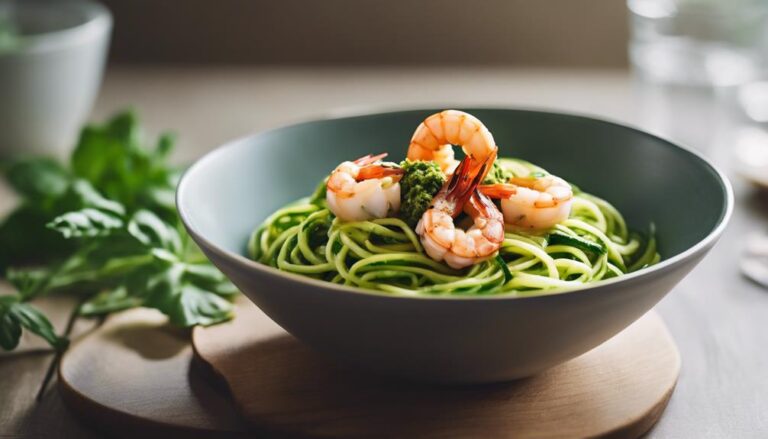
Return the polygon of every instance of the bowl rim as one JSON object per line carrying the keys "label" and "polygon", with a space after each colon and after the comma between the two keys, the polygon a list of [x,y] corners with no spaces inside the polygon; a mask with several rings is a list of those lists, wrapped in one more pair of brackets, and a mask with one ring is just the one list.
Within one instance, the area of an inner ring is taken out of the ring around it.
{"label": "bowl rim", "polygon": [[[98,40],[108,34],[112,27],[113,19],[110,10],[103,4],[89,0],[72,0],[60,3],[60,6],[75,8],[84,14],[83,20],[72,26],[62,29],[30,35],[24,35],[20,45],[0,55],[0,59],[7,57],[18,56],[28,54],[48,52],[74,46],[94,40]],[[47,5],[57,6],[55,2],[33,2],[25,6],[39,7]]]}
{"label": "bowl rim", "polygon": [[[220,247],[206,238],[192,226],[190,219],[181,202],[191,175],[195,173],[209,161],[228,150],[240,146],[249,139],[270,134],[288,128],[311,123],[421,111],[428,112],[435,109],[417,107],[356,111],[329,111],[318,116],[301,121],[290,122],[265,130],[254,132],[226,142],[201,156],[183,173],[176,190],[175,200],[181,221],[190,235],[203,249],[246,269],[258,271],[265,275],[285,279],[337,293],[370,296],[392,300],[431,300],[452,301],[521,300],[538,300],[570,293],[585,293],[598,291],[616,284],[644,280],[680,264],[715,244],[727,226],[734,208],[734,196],[732,186],[725,173],[695,150],[688,146],[642,129],[634,125],[601,116],[568,111],[529,107],[473,106],[470,110],[514,111],[564,116],[612,125],[664,143],[669,147],[676,148],[699,161],[715,175],[724,195],[724,206],[714,227],[705,237],[680,253],[651,266],[622,276],[574,287],[556,288],[529,295],[517,295],[513,292],[481,295],[459,295],[395,294],[387,292],[337,284],[288,272],[260,263],[242,255]],[[445,108],[470,108],[464,105]]]}

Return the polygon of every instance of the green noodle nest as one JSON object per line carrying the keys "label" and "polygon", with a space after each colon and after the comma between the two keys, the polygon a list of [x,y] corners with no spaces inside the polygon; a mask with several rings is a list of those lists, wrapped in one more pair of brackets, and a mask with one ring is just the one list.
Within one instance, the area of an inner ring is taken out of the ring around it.
{"label": "green noodle nest", "polygon": [[[508,229],[497,256],[462,270],[456,270],[433,260],[425,253],[413,228],[400,218],[388,218],[356,222],[340,222],[327,207],[324,200],[324,194],[321,189],[312,196],[298,201],[275,212],[252,234],[248,247],[251,259],[279,269],[338,284],[407,295],[467,295],[498,294],[533,295],[556,289],[573,289],[593,282],[618,276],[655,264],[660,260],[652,224],[647,235],[628,231],[624,218],[610,203],[592,195],[575,190],[573,205],[569,219],[542,233],[534,234]],[[546,171],[524,161],[513,159],[499,159],[499,164],[514,176],[523,176]]]}

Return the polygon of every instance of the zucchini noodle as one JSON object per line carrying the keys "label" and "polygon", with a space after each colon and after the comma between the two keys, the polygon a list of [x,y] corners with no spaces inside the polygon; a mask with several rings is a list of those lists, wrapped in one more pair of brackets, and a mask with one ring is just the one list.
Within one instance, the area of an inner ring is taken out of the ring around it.
{"label": "zucchini noodle", "polygon": [[[492,294],[537,295],[553,289],[572,289],[597,281],[619,276],[657,263],[661,257],[657,250],[653,223],[647,233],[630,232],[620,212],[608,202],[597,197],[574,189],[574,200],[570,217],[550,230],[535,234],[509,228],[505,232],[505,238],[496,256],[462,270],[456,270],[427,256],[413,228],[400,218],[386,218],[355,222],[340,222],[326,206],[322,184],[315,194],[280,209],[264,221],[253,233],[248,244],[249,256],[256,261],[286,271],[338,284],[403,295],[473,295]],[[512,159],[499,159],[501,164],[518,175],[545,171],[524,161]]]}

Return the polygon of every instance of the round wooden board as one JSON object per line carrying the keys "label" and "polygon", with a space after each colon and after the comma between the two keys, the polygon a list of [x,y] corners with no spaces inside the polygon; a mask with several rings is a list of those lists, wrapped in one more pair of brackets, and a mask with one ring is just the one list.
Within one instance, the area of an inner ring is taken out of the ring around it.
{"label": "round wooden board", "polygon": [[62,358],[59,369],[59,389],[67,406],[110,437],[166,437],[170,434],[182,434],[186,437],[243,437],[247,427],[238,415],[225,390],[216,388],[211,383],[210,375],[195,364],[189,340],[189,331],[181,331],[167,326],[165,317],[155,311],[144,309],[134,309],[111,316],[102,326],[75,342]]}
{"label": "round wooden board", "polygon": [[[249,303],[238,303],[238,318],[228,324],[193,330],[194,350],[205,363],[203,368],[194,360],[188,333],[168,327],[163,316],[154,311],[139,309],[118,313],[74,344],[63,357],[59,371],[59,388],[68,406],[111,437],[162,437],[179,434],[189,437],[248,437],[254,432],[299,436],[382,437],[529,437],[638,436],[649,429],[660,416],[674,388],[680,365],[678,351],[657,314],[649,313],[625,331],[589,353],[535,377],[511,383],[477,386],[449,387],[428,386],[372,376],[338,366],[300,344]],[[231,392],[216,385],[211,369],[225,381]]]}
{"label": "round wooden board", "polygon": [[443,387],[415,384],[369,375],[337,365],[301,344],[250,303],[241,303],[232,322],[208,328],[196,328],[193,332],[193,344],[197,355],[225,380],[240,411],[249,423],[267,431],[294,436],[345,437],[468,437],[637,437],[649,430],[661,415],[673,391],[680,369],[679,353],[662,320],[652,311],[606,343],[573,360],[534,377],[509,383],[477,386]]}

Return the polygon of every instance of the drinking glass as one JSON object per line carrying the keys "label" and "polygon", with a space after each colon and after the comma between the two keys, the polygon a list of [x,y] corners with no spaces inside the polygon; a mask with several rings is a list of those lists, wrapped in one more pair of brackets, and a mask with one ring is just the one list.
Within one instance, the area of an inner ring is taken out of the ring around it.
{"label": "drinking glass", "polygon": [[628,0],[632,35],[629,52],[631,62],[636,72],[647,80],[659,83],[675,83],[693,86],[724,86],[740,84],[758,77],[764,69],[768,46],[768,1],[762,0]]}

